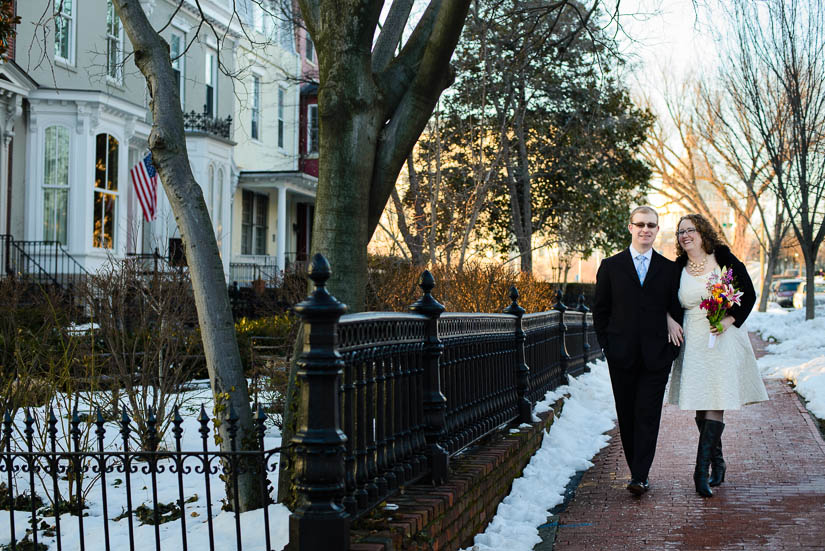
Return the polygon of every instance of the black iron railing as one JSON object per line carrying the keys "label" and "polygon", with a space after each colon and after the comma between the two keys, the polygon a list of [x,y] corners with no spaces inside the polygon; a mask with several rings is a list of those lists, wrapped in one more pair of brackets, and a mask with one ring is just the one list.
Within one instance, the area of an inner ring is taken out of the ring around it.
{"label": "black iron railing", "polygon": [[226,139],[231,139],[231,133],[232,119],[231,115],[223,119],[213,117],[205,110],[200,113],[193,111],[183,113],[185,131],[191,131],[202,132]]}
{"label": "black iron railing", "polygon": [[329,266],[321,255],[314,256],[308,273],[316,290],[295,308],[308,332],[300,358],[298,376],[304,388],[298,408],[307,416],[307,425],[294,436],[297,482],[302,505],[290,516],[290,544],[295,550],[340,549],[348,537],[348,523],[398,492],[400,488],[425,479],[439,484],[449,477],[449,458],[513,422],[531,422],[531,404],[565,381],[570,371],[583,372],[588,362],[601,355],[592,332],[592,316],[584,311],[568,311],[559,301],[559,310],[526,315],[518,303],[518,291],[511,288],[511,304],[503,314],[444,313],[444,309],[431,294],[436,282],[426,270],[419,283],[424,296],[409,308],[413,313],[368,313],[342,315],[346,308],[327,292],[324,285],[330,275]]}
{"label": "black iron railing", "polygon": [[[282,448],[264,449],[265,415],[259,408],[254,420],[258,451],[237,451],[237,417],[229,415],[230,452],[215,451],[208,440],[214,436],[209,418],[202,406],[198,417],[200,449],[185,449],[182,444],[184,420],[176,407],[172,419],[172,437],[166,448],[159,438],[155,417],[150,412],[146,437],[150,451],[132,449],[134,428],[124,410],[116,423],[117,439],[107,438],[107,424],[99,408],[91,419],[81,419],[76,408],[71,415],[68,435],[59,434],[58,418],[51,407],[39,420],[27,409],[21,432],[6,412],[2,425],[2,449],[0,455],[0,478],[5,486],[11,540],[7,549],[40,549],[43,543],[55,544],[57,549],[124,549],[126,540],[130,550],[149,546],[161,550],[161,525],[167,522],[178,523],[180,531],[178,541],[164,528],[164,540],[173,542],[167,548],[189,550],[187,522],[205,524],[210,551],[216,549],[215,534],[219,529],[225,542],[227,525],[217,529],[215,516],[221,512],[221,504],[213,490],[213,474],[231,480],[236,489],[240,475],[254,473],[259,483],[259,492],[268,498],[270,493],[268,474],[277,468],[276,456]],[[230,492],[226,499],[233,511],[236,548],[241,551],[243,538],[265,541],[267,551],[271,550],[269,500],[264,498],[261,514],[265,533],[242,536],[238,492]],[[90,531],[85,510],[93,494],[98,494],[102,511],[102,529]],[[26,536],[17,540],[15,510],[28,512]],[[46,450],[36,449],[34,435],[42,425],[46,427]],[[68,541],[63,541],[68,523],[75,523],[77,532]],[[82,438],[83,424],[93,423],[93,437]],[[166,494],[175,493],[177,498],[166,504],[158,499],[164,489]],[[126,523],[127,538],[113,534],[114,525],[124,531],[120,523]],[[197,479],[202,482],[205,510],[197,495]],[[119,516],[111,503],[122,503],[126,504]],[[96,478],[91,489],[82,481]],[[51,507],[45,507],[44,494],[49,496]],[[148,505],[142,502],[146,495],[152,495]],[[145,538],[154,538],[153,544],[146,543]],[[23,435],[22,442],[12,435]]]}
{"label": "black iron railing", "polygon": [[257,280],[268,286],[277,286],[283,278],[282,273],[278,266],[274,262],[270,263],[242,262],[232,262],[229,266],[229,281],[243,287],[253,285]]}
{"label": "black iron railing", "polygon": [[9,235],[0,235],[0,275],[15,278],[33,285],[57,290],[58,294],[73,308],[81,306],[82,286],[90,274],[65,248],[62,243],[54,241],[37,241],[17,240]]}
{"label": "black iron railing", "polygon": [[152,253],[137,253],[131,252],[126,254],[127,259],[131,259],[139,264],[142,274],[148,276],[156,276],[174,273],[181,274],[189,269],[187,263],[174,263],[170,255],[162,255],[156,247]]}
{"label": "black iron railing", "polygon": [[[592,317],[581,302],[574,312],[558,302],[554,311],[527,314],[518,303],[518,290],[510,289],[510,305],[500,314],[446,313],[432,294],[436,282],[426,270],[419,281],[423,296],[410,307],[410,313],[367,313],[344,315],[346,308],[324,288],[331,271],[325,258],[316,254],[308,270],[315,291],[293,309],[303,321],[303,348],[297,360],[297,378],[301,393],[296,407],[300,422],[289,446],[295,449],[290,463],[299,504],[289,518],[290,551],[339,550],[348,549],[349,523],[416,481],[442,483],[449,478],[450,458],[513,423],[532,422],[532,405],[601,353],[592,330]],[[179,489],[176,505],[185,512],[184,477],[193,476],[203,475],[207,501],[211,505],[209,475],[222,471],[225,476],[235,476],[245,454],[254,453],[263,488],[277,450],[230,455],[207,451],[208,419],[202,409],[200,419],[203,451],[182,451],[180,415],[174,419],[175,451],[129,451],[129,418],[121,419],[122,448],[111,452],[104,446],[104,423],[98,414],[98,450],[83,450],[75,437],[73,451],[56,451],[53,435],[51,452],[34,452],[29,438],[26,450],[16,450],[11,443],[11,421],[5,422],[0,472],[8,472],[9,488],[14,488],[15,476],[41,472],[58,484],[58,478],[92,472],[104,477],[116,472],[125,476],[127,496],[138,461],[143,474],[151,474],[152,514],[157,517],[159,509],[155,475],[165,472],[161,461],[170,461],[168,471],[176,475]],[[179,518],[183,548],[187,546],[184,514]],[[263,446],[263,419],[259,413],[257,424],[261,450]],[[134,507],[130,501],[124,516],[132,523]],[[36,527],[40,513],[33,507],[29,519]],[[77,519],[79,534],[84,534],[82,514]],[[240,525],[236,520],[238,548],[241,540]],[[134,532],[130,523],[130,544],[134,549]],[[208,514],[211,547],[212,510]],[[71,434],[78,432],[75,414]],[[156,529],[156,547],[161,548]]]}

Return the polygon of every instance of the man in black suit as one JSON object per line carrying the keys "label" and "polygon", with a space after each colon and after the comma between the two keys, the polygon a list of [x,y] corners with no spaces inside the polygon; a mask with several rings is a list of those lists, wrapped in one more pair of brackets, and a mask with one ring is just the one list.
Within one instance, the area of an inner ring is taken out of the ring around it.
{"label": "man in black suit", "polygon": [[681,324],[683,311],[678,301],[679,271],[675,263],[654,251],[652,247],[658,231],[658,216],[654,208],[642,206],[632,210],[628,229],[632,237],[630,247],[602,262],[598,270],[594,304],[592,310],[595,332],[607,359],[615,401],[622,444],[631,475],[627,489],[635,495],[641,495],[649,489],[648,474],[654,457],[665,389],[672,363],[678,353],[678,346],[671,343],[668,335],[667,314]]}

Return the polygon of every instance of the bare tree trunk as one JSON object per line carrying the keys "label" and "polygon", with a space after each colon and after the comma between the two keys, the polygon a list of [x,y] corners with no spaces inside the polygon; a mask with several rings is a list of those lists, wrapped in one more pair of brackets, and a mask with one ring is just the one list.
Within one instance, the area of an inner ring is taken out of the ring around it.
{"label": "bare tree trunk", "polygon": [[[138,0],[113,0],[133,48],[135,63],[145,78],[149,89],[153,126],[148,140],[154,163],[171,205],[183,242],[190,272],[209,377],[214,399],[214,416],[222,451],[230,451],[230,411],[237,416],[239,449],[253,449],[257,441],[255,434],[247,387],[237,343],[224,273],[211,220],[200,187],[194,179],[189,162],[179,95],[169,56],[169,47],[150,24]],[[263,503],[257,476],[251,470],[239,476],[240,511],[261,507]],[[227,490],[230,497],[231,477],[227,477]]]}
{"label": "bare tree trunk", "polygon": [[[431,115],[441,93],[454,79],[448,62],[457,44],[471,0],[431,0],[407,42],[394,58],[413,3],[394,3],[376,41],[375,34],[383,3],[379,1],[347,0],[298,0],[303,18],[316,47],[319,69],[319,92],[318,96],[320,161],[313,234],[312,253],[320,252],[326,256],[333,270],[327,284],[331,292],[354,313],[364,308],[367,265],[367,246],[394,188],[399,173]],[[289,452],[283,452],[280,471],[279,500],[294,507],[292,476],[287,467]],[[290,442],[301,420],[292,407],[286,407],[282,438],[285,443]],[[290,405],[297,392],[293,359],[287,399]]]}
{"label": "bare tree trunk", "polygon": [[760,300],[758,308],[758,312],[765,312],[767,308],[768,299],[773,276],[778,260],[779,252],[779,248],[771,248],[768,253],[762,287],[760,293]]}
{"label": "bare tree trunk", "polygon": [[519,181],[521,193],[521,200],[517,207],[521,209],[522,233],[519,237],[519,251],[521,255],[521,273],[532,274],[532,246],[533,228],[532,195],[530,164],[527,151],[526,135],[524,130],[524,118],[527,108],[523,81],[519,87],[519,112],[516,119],[516,133],[518,140],[518,151]]}
{"label": "bare tree trunk", "polygon": [[440,122],[437,115],[435,121],[436,146],[435,159],[435,171],[434,184],[432,187],[432,195],[430,201],[430,223],[428,245],[429,243],[429,254],[430,264],[433,265],[436,257],[436,238],[438,222],[438,209],[440,194],[440,189],[442,178],[442,140]]}
{"label": "bare tree trunk", "polygon": [[803,254],[805,262],[806,275],[805,278],[806,285],[805,306],[806,313],[805,320],[811,320],[815,318],[815,271],[816,253],[817,252],[803,249]]}

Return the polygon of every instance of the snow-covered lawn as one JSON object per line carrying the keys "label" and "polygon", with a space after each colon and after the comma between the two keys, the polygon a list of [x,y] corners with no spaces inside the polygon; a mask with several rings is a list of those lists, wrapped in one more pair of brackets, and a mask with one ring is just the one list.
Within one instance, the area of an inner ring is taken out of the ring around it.
{"label": "snow-covered lawn", "polygon": [[757,361],[764,376],[782,378],[792,381],[797,392],[806,400],[808,409],[819,419],[825,419],[825,308],[817,308],[815,320],[805,321],[805,310],[786,310],[772,304],[766,313],[753,312],[745,324],[749,331],[755,331],[770,343],[767,348],[768,354]]}
{"label": "snow-covered lawn", "polygon": [[[188,549],[209,549],[209,539],[204,477],[201,460],[192,457],[185,464],[192,470],[183,477],[184,485],[187,545]],[[125,475],[116,470],[106,474],[107,497],[111,550],[129,549],[129,529],[127,519],[113,520],[127,510]],[[234,513],[220,510],[225,495],[219,471],[210,477],[214,545],[216,549],[236,549]],[[211,393],[207,390],[191,391],[181,412],[183,421],[182,451],[197,451],[203,449],[198,420],[199,405],[203,403],[208,413],[212,410]],[[89,482],[83,528],[86,549],[103,549],[104,527],[103,505],[100,480]],[[265,550],[263,511],[258,510],[241,514],[242,541],[244,550]],[[142,471],[149,468],[145,463],[135,462],[138,472],[131,474],[132,504],[133,510],[142,505],[153,508],[151,475]],[[281,549],[288,541],[288,510],[279,503],[268,507],[272,549]],[[176,502],[178,495],[177,474],[171,471],[173,460],[162,460],[158,462],[165,470],[157,474],[158,501],[165,504]],[[60,529],[63,549],[68,551],[80,549],[78,517],[65,513],[60,516]],[[160,524],[160,540],[163,549],[183,549],[180,519]],[[155,527],[134,518],[134,540],[137,548],[154,547]],[[123,450],[118,423],[106,423],[105,450],[110,451]],[[14,511],[15,534],[19,544],[29,526],[30,512]],[[10,543],[10,519],[8,510],[0,512],[0,546]],[[264,438],[265,449],[269,450],[280,446],[281,436],[277,428],[268,425]],[[52,485],[51,478],[44,476],[46,485],[35,479],[36,494],[49,506]],[[16,474],[16,494],[29,493],[28,472]],[[66,411],[55,411],[60,420],[58,441],[67,442],[64,435],[69,429]],[[53,528],[45,532],[38,530],[38,542],[47,544],[50,549],[57,549],[56,537],[47,535]],[[68,480],[58,480],[62,500],[68,498]],[[174,439],[169,429],[163,447],[174,451]],[[44,521],[51,527],[55,527],[55,517],[38,515],[38,524]],[[25,413],[21,410],[14,421],[22,432]],[[277,488],[277,468],[268,475],[272,488]],[[217,451],[218,447],[210,434],[208,444],[210,451]],[[93,425],[90,444],[96,450]],[[7,483],[6,471],[0,473],[0,481]],[[31,413],[39,415],[41,424],[44,413],[42,409]],[[212,460],[212,467],[219,466],[218,460]],[[24,461],[17,459],[14,464],[22,465]],[[22,440],[16,438],[18,450]],[[279,461],[276,453],[271,462]]]}

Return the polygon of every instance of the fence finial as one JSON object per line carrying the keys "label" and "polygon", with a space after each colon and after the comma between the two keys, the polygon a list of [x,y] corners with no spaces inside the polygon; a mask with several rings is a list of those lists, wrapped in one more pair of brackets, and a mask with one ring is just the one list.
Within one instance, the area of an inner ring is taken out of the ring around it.
{"label": "fence finial", "polygon": [[422,290],[423,294],[421,298],[409,307],[410,310],[430,317],[439,315],[444,312],[445,307],[432,296],[432,291],[435,286],[435,281],[432,273],[428,270],[424,270],[419,278],[418,287]]}
{"label": "fence finial", "polygon": [[578,296],[578,301],[576,310],[580,312],[586,313],[590,311],[590,310],[585,304],[585,296],[583,292]]}
{"label": "fence finial", "polygon": [[504,310],[504,313],[515,315],[521,317],[525,313],[525,309],[518,304],[519,293],[515,285],[512,285],[509,291],[509,297],[512,301],[510,305]]}
{"label": "fence finial", "polygon": [[309,278],[314,282],[316,288],[321,289],[325,287],[327,281],[331,275],[331,268],[326,258],[321,253],[316,253],[313,257],[310,265],[308,269]]}
{"label": "fence finial", "polygon": [[562,312],[568,311],[568,307],[562,302],[562,293],[560,289],[557,289],[555,295],[556,302],[553,309]]}

